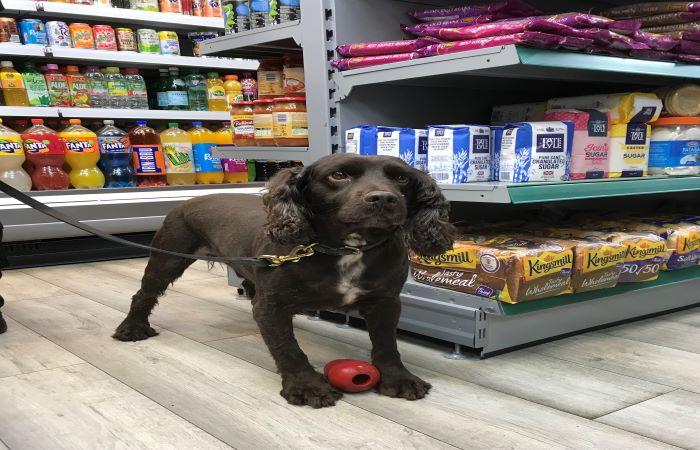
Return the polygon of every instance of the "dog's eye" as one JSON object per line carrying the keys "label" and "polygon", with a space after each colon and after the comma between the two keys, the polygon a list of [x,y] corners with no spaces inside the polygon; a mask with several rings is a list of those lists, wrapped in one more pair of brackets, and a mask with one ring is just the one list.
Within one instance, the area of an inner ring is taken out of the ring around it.
{"label": "dog's eye", "polygon": [[331,177],[333,180],[340,181],[346,180],[350,177],[344,172],[340,171],[336,171],[331,174]]}
{"label": "dog's eye", "polygon": [[403,175],[399,175],[395,177],[395,181],[400,184],[405,184],[409,181],[407,176]]}

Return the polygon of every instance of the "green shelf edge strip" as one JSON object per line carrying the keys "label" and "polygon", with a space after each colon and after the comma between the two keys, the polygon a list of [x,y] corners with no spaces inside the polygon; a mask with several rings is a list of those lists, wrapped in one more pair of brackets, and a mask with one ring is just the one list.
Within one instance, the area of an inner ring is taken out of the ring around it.
{"label": "green shelf edge strip", "polygon": [[677,178],[636,178],[592,181],[534,184],[526,183],[518,185],[509,185],[507,189],[512,203],[517,204],[596,198],[622,196],[656,194],[661,193],[691,191],[700,190],[700,177],[679,177]]}
{"label": "green shelf edge strip", "polygon": [[641,290],[700,278],[700,267],[696,267],[675,271],[663,272],[659,275],[658,279],[650,282],[621,284],[613,288],[603,290],[587,292],[578,294],[573,294],[514,304],[502,303],[503,312],[508,316],[530,313],[556,307],[609,297]]}
{"label": "green shelf edge strip", "polygon": [[700,66],[681,63],[654,61],[609,56],[595,55],[564,51],[544,50],[527,47],[518,46],[517,51],[521,64],[534,66],[595,71],[601,71],[683,78],[700,78]]}

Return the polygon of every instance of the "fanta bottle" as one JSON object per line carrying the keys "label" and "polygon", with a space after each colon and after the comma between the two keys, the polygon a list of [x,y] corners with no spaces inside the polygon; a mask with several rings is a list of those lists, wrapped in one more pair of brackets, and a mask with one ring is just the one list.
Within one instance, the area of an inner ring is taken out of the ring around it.
{"label": "fanta bottle", "polygon": [[224,176],[220,160],[212,155],[212,149],[216,147],[214,133],[208,129],[203,127],[201,121],[193,122],[193,127],[189,132],[193,146],[196,176],[196,182],[199,184],[222,184]]}
{"label": "fanta bottle", "polygon": [[103,120],[104,126],[97,131],[97,136],[101,158],[99,164],[105,175],[106,182],[104,186],[108,188],[131,187],[136,186],[135,174],[131,164],[132,155],[131,146],[128,136],[126,132],[114,126],[114,120]]}
{"label": "fanta bottle", "polygon": [[178,123],[168,123],[169,128],[164,131],[160,134],[160,138],[166,163],[166,175],[168,185],[193,185],[196,181],[192,143],[189,133],[179,128]]}
{"label": "fanta bottle", "polygon": [[223,12],[221,0],[203,0],[203,15],[207,17],[216,17],[223,18]]}
{"label": "fanta bottle", "polygon": [[154,129],[147,126],[147,122],[143,120],[136,121],[137,126],[129,132],[129,139],[132,145],[134,166],[136,173],[138,186],[164,186],[167,184],[166,179],[166,171],[161,144],[159,136]]}
{"label": "fanta bottle", "polygon": [[20,135],[13,130],[3,125],[0,118],[0,180],[21,191],[27,191],[31,190],[32,184],[31,179],[27,173],[22,167],[25,159],[22,143]]}
{"label": "fanta bottle", "polygon": [[65,162],[65,148],[54,130],[44,125],[44,119],[31,119],[32,126],[22,133],[22,138],[26,156],[34,168],[31,175],[33,187],[37,190],[57,190],[68,189],[70,183],[68,174],[62,168]]}
{"label": "fanta bottle", "polygon": [[69,176],[71,185],[77,189],[92,189],[103,188],[105,181],[104,175],[97,166],[100,157],[98,146],[97,137],[95,133],[82,126],[80,119],[69,119],[69,126],[59,133],[59,137],[63,142],[66,152],[66,161],[71,169]]}

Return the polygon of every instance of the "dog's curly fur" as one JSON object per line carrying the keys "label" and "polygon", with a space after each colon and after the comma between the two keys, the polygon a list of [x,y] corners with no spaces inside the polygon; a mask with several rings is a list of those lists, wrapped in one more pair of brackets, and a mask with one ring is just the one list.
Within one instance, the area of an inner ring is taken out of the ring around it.
{"label": "dog's curly fur", "polygon": [[[181,252],[224,256],[285,255],[296,245],[317,242],[336,247],[377,243],[381,244],[358,255],[335,256],[318,253],[297,263],[271,268],[232,266],[244,281],[243,286],[253,297],[253,316],[282,376],[282,396],[291,404],[321,407],[333,405],[341,396],[313,368],[293,337],[292,315],[311,310],[357,308],[366,321],[373,347],[372,360],[381,372],[380,394],[412,400],[424,397],[431,386],[412,374],[402,365],[396,344],[396,328],[400,314],[399,294],[408,274],[407,248],[423,255],[435,255],[452,248],[454,231],[448,220],[449,204],[434,181],[427,175],[408,166],[397,158],[379,157],[367,158],[354,155],[339,154],[325,157],[308,167],[283,170],[270,181],[268,191],[262,198],[248,195],[222,194],[193,199],[174,209],[166,218],[153,243],[155,247]],[[127,341],[145,339],[157,334],[147,320],[158,298],[194,261],[153,252],[143,276],[141,289],[133,296],[131,309],[114,334],[115,339]]]}

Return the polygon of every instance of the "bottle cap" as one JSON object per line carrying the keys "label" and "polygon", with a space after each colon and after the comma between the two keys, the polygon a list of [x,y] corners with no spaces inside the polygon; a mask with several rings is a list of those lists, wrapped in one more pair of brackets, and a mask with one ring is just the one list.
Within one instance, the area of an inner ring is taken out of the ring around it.
{"label": "bottle cap", "polygon": [[13,67],[13,63],[10,61],[2,61],[0,64],[1,67]]}
{"label": "bottle cap", "polygon": [[125,71],[127,73],[133,74],[137,74],[139,73],[138,68],[126,68]]}
{"label": "bottle cap", "polygon": [[145,120],[137,120],[136,123],[138,126],[145,126],[147,125],[147,121]]}
{"label": "bottle cap", "polygon": [[208,72],[207,75],[210,78],[218,78],[219,76],[218,72]]}
{"label": "bottle cap", "polygon": [[107,73],[119,73],[119,68],[117,67],[106,67],[105,69]]}
{"label": "bottle cap", "polygon": [[79,119],[70,119],[69,122],[69,124],[81,124],[81,120]]}
{"label": "bottle cap", "polygon": [[168,123],[169,128],[170,127],[173,127],[178,128],[179,126],[179,124],[174,122],[172,122]]}
{"label": "bottle cap", "polygon": [[40,118],[33,118],[35,119],[31,119],[31,123],[35,125],[42,124],[44,123],[44,120]]}
{"label": "bottle cap", "polygon": [[192,124],[194,127],[198,127],[202,126],[202,122],[200,121],[193,121]]}
{"label": "bottle cap", "polygon": [[238,76],[236,75],[225,75],[225,77],[223,77],[227,80],[238,80]]}
{"label": "bottle cap", "polygon": [[46,66],[48,70],[58,70],[59,66],[56,64],[47,64]]}
{"label": "bottle cap", "polygon": [[68,65],[66,68],[67,71],[71,71],[76,72],[78,71],[78,66],[74,65]]}
{"label": "bottle cap", "polygon": [[106,125],[114,125],[114,120],[105,120],[102,122]]}

